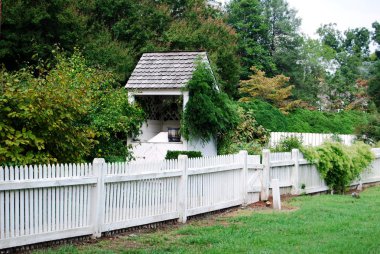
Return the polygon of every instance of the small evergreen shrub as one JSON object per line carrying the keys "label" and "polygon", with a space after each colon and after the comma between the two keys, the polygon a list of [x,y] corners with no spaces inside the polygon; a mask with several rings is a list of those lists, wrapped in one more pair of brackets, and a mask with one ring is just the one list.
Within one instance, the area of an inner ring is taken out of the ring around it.
{"label": "small evergreen shrub", "polygon": [[199,151],[172,151],[168,150],[165,159],[178,159],[178,156],[181,155],[187,155],[189,159],[190,158],[193,158],[202,157],[202,153]]}
{"label": "small evergreen shrub", "polygon": [[351,146],[347,146],[337,142],[327,142],[317,147],[309,147],[301,148],[301,150],[308,161],[316,164],[319,172],[331,190],[338,193],[343,193],[348,185],[360,175],[371,163],[374,159],[374,155],[371,151],[369,146],[361,142],[358,142]]}

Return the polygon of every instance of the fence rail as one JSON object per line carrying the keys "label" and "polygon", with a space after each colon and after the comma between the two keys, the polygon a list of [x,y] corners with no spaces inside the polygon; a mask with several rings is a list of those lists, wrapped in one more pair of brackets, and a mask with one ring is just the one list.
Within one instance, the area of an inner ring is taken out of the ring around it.
{"label": "fence rail", "polygon": [[[0,249],[84,235],[101,236],[102,232],[174,219],[185,222],[189,216],[243,204],[247,204],[267,199],[270,193],[270,179],[279,179],[282,193],[298,194],[304,192],[309,193],[323,191],[328,189],[314,165],[310,165],[297,150],[287,153],[271,153],[266,149],[261,156],[257,155],[251,156],[244,151],[238,154],[233,155],[188,159],[185,155],[176,160],[143,163],[105,163],[104,159],[95,159],[92,164],[68,164],[13,167],[0,167]],[[365,183],[380,181],[380,149],[373,149],[376,159],[368,170],[361,175],[360,182]]]}

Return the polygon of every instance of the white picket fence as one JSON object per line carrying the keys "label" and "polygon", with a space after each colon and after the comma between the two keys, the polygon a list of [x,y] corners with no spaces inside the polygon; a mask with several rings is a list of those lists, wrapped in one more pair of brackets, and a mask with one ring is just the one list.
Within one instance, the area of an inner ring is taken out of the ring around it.
{"label": "white picket fence", "polygon": [[[185,222],[189,216],[254,202],[267,199],[270,193],[270,179],[279,179],[282,193],[298,194],[302,192],[308,193],[327,190],[314,165],[309,165],[298,151],[294,150],[290,153],[271,153],[267,149],[262,156],[248,156],[245,151],[234,155],[188,159],[185,155],[177,160],[160,161],[155,163],[105,163],[103,159],[95,159],[92,164],[76,164],[12,167],[0,167],[0,249],[54,240],[87,235],[99,237],[102,232],[174,219]],[[368,171],[362,174],[361,183],[380,181],[380,149],[373,149],[377,159]],[[305,189],[300,189],[303,184]]]}
{"label": "white picket fence", "polygon": [[[306,133],[286,132],[271,132],[270,135],[270,139],[269,143],[271,147],[273,147],[277,145],[282,139],[290,137],[296,137],[301,140],[302,140],[304,145],[315,146],[316,146],[320,145],[327,140],[331,140],[334,136],[334,134],[311,133]],[[339,137],[341,140],[341,142],[347,145],[351,145],[354,141],[355,139],[355,135],[346,135],[340,134],[335,136]]]}

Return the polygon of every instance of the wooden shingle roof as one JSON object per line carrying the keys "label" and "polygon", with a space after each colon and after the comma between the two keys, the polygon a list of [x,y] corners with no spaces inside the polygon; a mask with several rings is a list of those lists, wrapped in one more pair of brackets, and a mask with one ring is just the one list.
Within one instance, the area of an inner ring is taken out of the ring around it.
{"label": "wooden shingle roof", "polygon": [[208,61],[206,52],[170,52],[168,53],[165,52],[161,53],[147,53],[143,54],[131,75],[126,85],[126,89],[167,89],[180,88],[184,87],[191,78],[195,67],[196,60],[199,59],[203,61]]}

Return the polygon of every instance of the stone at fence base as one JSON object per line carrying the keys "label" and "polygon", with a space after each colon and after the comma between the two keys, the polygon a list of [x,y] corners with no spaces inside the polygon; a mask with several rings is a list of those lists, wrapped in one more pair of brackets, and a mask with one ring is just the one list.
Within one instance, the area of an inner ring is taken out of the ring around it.
{"label": "stone at fence base", "polygon": [[280,192],[279,179],[272,179],[271,184],[272,189],[273,203],[273,208],[276,210],[281,210],[281,205]]}

